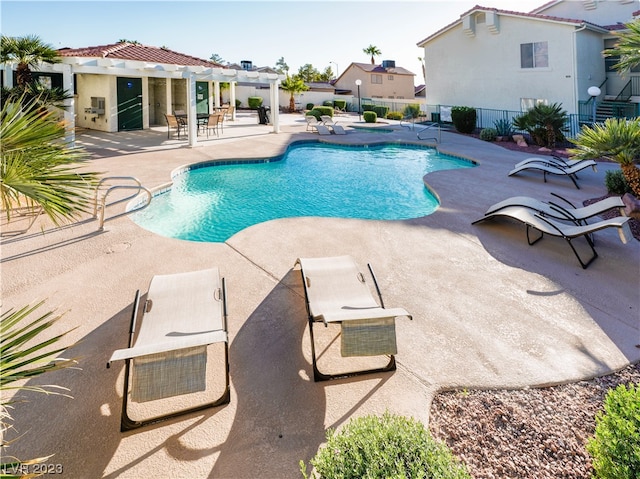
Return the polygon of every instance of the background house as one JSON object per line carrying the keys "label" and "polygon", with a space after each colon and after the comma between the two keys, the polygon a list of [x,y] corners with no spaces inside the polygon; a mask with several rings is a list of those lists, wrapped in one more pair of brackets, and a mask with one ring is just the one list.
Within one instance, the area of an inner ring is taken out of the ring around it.
{"label": "background house", "polygon": [[[424,48],[424,59],[426,67],[427,101],[429,105],[460,105],[499,110],[526,111],[538,102],[559,103],[571,114],[585,114],[590,97],[587,91],[591,86],[600,87],[602,94],[596,99],[599,106],[607,99],[627,102],[627,112],[637,116],[640,91],[639,72],[623,78],[611,68],[611,62],[606,62],[601,52],[615,42],[615,32],[639,14],[640,6],[638,0],[582,1],[557,0],[549,2],[528,14],[477,6],[461,15],[459,19],[419,42],[418,46]],[[623,99],[620,94],[627,83],[636,85]]]}
{"label": "background house", "polygon": [[360,91],[361,98],[389,99],[414,99],[414,80],[415,74],[401,67],[396,67],[395,62],[390,60],[385,60],[379,66],[368,63],[351,63],[336,80],[334,84],[336,90],[357,95],[355,82],[358,78],[361,82]]}

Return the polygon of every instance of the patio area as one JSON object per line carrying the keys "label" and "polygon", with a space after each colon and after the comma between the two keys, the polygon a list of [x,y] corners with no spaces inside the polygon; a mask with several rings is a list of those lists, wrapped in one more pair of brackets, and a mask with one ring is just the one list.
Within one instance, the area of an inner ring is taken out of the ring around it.
{"label": "patio area", "polygon": [[[605,195],[604,176],[616,164],[599,164],[597,173],[587,169],[579,174],[580,190],[566,178],[529,174],[508,178],[510,168],[528,155],[443,130],[440,141],[417,139],[416,131],[389,121],[392,133],[379,134],[348,128],[352,124],[367,126],[354,115],[334,118],[348,129],[346,135],[320,136],[307,130],[301,114],[280,114],[281,134],[257,123],[257,115],[239,113],[237,123],[228,122],[219,138],[200,135],[197,148],[188,148],[186,140],[168,139],[166,126],[145,131],[116,133],[79,132],[76,141],[91,153],[90,169],[111,176],[136,176],[149,189],[168,183],[171,170],[188,163],[229,158],[262,158],[283,153],[290,142],[302,139],[355,144],[385,141],[437,146],[441,152],[476,160],[479,168],[433,172],[425,178],[442,204],[431,216],[403,221],[381,221],[307,217],[274,220],[247,228],[223,243],[196,243],[161,237],[139,227],[127,216],[107,222],[102,232],[93,218],[57,229],[42,218],[24,235],[2,238],[2,294],[4,310],[47,299],[45,308],[68,312],[51,333],[73,329],[65,344],[75,343],[67,355],[79,358],[79,368],[46,375],[39,382],[69,387],[72,398],[24,393],[30,402],[16,404],[13,414],[17,440],[8,452],[23,459],[55,454],[48,462],[61,465],[68,478],[129,478],[150,477],[199,478],[300,477],[298,461],[309,462],[324,441],[326,428],[339,428],[353,417],[390,412],[414,417],[428,424],[431,400],[441,388],[517,388],[567,383],[605,374],[640,360],[639,241],[622,244],[614,230],[596,233],[599,258],[584,271],[563,240],[551,237],[528,247],[523,225],[504,220],[471,226],[491,204],[517,194],[548,200],[554,191],[577,203]],[[119,430],[124,365],[104,366],[114,350],[126,347],[134,291],[147,289],[151,276],[200,269],[218,266],[228,288],[231,383],[231,404],[123,434]],[[407,308],[414,320],[397,320],[397,372],[319,383],[313,382],[304,295],[299,272],[293,268],[297,257],[352,255],[360,265],[373,264],[387,306]]]}

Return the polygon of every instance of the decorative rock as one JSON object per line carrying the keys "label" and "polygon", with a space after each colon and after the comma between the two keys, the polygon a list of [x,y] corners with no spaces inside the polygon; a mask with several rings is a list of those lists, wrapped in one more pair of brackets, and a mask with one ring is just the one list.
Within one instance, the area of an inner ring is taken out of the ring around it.
{"label": "decorative rock", "polygon": [[521,147],[527,147],[528,145],[524,139],[524,136],[522,135],[513,135],[513,139],[516,144]]}
{"label": "decorative rock", "polygon": [[622,198],[623,202],[625,205],[625,215],[633,218],[640,219],[640,201],[631,194],[627,192]]}
{"label": "decorative rock", "polygon": [[548,148],[544,147],[542,147],[537,150],[540,152],[551,152],[552,150]]}

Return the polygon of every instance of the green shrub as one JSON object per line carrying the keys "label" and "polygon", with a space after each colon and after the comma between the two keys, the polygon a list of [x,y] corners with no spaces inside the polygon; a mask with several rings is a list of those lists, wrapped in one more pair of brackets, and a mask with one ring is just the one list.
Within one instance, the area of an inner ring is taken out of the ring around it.
{"label": "green shrub", "polygon": [[374,111],[375,105],[373,104],[362,104],[361,108],[363,112],[368,111]]}
{"label": "green shrub", "polygon": [[374,106],[373,110],[376,114],[378,118],[386,118],[386,117],[389,112],[390,108],[387,106],[375,105],[377,106]]}
{"label": "green shrub", "polygon": [[495,141],[497,136],[498,136],[497,131],[496,129],[492,128],[485,128],[483,129],[482,129],[479,136],[481,140],[488,141]]}
{"label": "green shrub", "polygon": [[263,102],[263,98],[259,97],[248,97],[248,105],[250,109],[256,109],[261,106]]}
{"label": "green shrub", "polygon": [[240,108],[241,104],[242,104],[241,100],[237,99],[236,98],[235,103],[236,108]]}
{"label": "green shrub", "polygon": [[592,463],[595,473],[595,477],[602,479],[638,479],[640,475],[640,386],[629,383],[628,389],[625,385],[620,385],[614,390],[609,390],[604,403],[604,412],[600,411],[596,416],[596,423],[595,436],[587,443],[587,450],[593,458]]}
{"label": "green shrub", "polygon": [[304,115],[307,116],[314,116],[319,122],[321,119],[321,112],[314,108],[313,109],[309,111]]}
{"label": "green shrub", "polygon": [[363,113],[363,117],[366,123],[376,123],[377,121],[377,116],[376,112],[372,111],[364,111]]}
{"label": "green shrub", "polygon": [[[451,452],[446,445],[433,439],[428,430],[420,423],[414,419],[385,413],[382,417],[368,416],[351,420],[339,434],[331,430],[327,431],[327,443],[310,462],[316,472],[322,479],[432,478],[445,479],[471,479],[466,468]],[[301,461],[300,466],[303,476],[307,478],[305,463]]]}
{"label": "green shrub", "polygon": [[451,112],[452,122],[457,131],[461,133],[471,133],[475,130],[476,124],[476,118],[477,114],[475,109],[471,107],[452,107]]}
{"label": "green shrub", "polygon": [[306,106],[306,110],[312,110],[314,107],[314,103],[307,103]]}
{"label": "green shrub", "polygon": [[619,168],[615,170],[608,170],[605,174],[605,185],[609,193],[619,195],[623,195],[626,193],[632,193],[632,191],[626,180],[623,173]]}
{"label": "green shrub", "polygon": [[319,111],[321,115],[327,115],[333,117],[334,111],[333,106],[326,106],[322,105],[324,106],[315,106],[314,109],[315,110]]}
{"label": "green shrub", "polygon": [[392,111],[387,114],[387,119],[398,120],[402,120],[404,117],[403,113],[398,111]]}
{"label": "green shrub", "polygon": [[328,106],[333,108],[333,101],[331,100],[326,100],[323,102],[323,106]]}
{"label": "green shrub", "polygon": [[494,126],[496,130],[498,136],[507,137],[511,136],[512,132],[512,124],[509,120],[503,119],[499,119],[494,122]]}
{"label": "green shrub", "polygon": [[540,146],[551,148],[555,147],[556,143],[565,141],[565,137],[563,132],[567,131],[568,113],[562,109],[561,104],[554,103],[550,105],[539,104],[520,116],[514,118],[513,123],[514,127],[520,130],[527,131],[535,143]]}
{"label": "green shrub", "polygon": [[409,117],[414,119],[420,117],[422,113],[421,112],[420,106],[417,104],[408,104],[403,110],[403,116]]}
{"label": "green shrub", "polygon": [[347,101],[345,100],[334,100],[333,103],[334,107],[340,110],[345,111],[346,111],[347,105]]}

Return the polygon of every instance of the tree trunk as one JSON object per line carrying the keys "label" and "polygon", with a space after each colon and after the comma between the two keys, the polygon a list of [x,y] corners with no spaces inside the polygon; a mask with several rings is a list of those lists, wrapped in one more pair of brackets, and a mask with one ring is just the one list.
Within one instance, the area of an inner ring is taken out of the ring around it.
{"label": "tree trunk", "polygon": [[620,166],[624,176],[633,193],[636,198],[640,199],[640,168],[633,164],[625,164]]}
{"label": "tree trunk", "polygon": [[29,66],[25,63],[21,63],[17,65],[16,74],[16,81],[18,86],[23,87],[31,83],[32,79],[32,75]]}
{"label": "tree trunk", "polygon": [[289,109],[292,114],[295,110],[295,102],[294,95],[292,92],[290,96]]}

